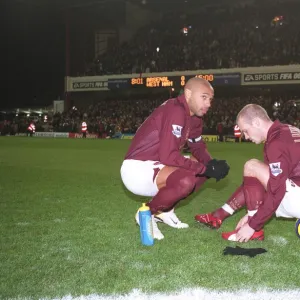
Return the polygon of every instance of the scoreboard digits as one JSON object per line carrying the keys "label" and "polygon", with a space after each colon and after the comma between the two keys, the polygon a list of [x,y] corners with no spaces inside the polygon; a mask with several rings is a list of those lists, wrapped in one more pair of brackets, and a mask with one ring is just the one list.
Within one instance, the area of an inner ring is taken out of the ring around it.
{"label": "scoreboard digits", "polygon": [[144,79],[145,78],[132,78],[131,81],[131,85],[143,85]]}
{"label": "scoreboard digits", "polygon": [[213,82],[214,78],[214,75],[212,74],[200,74],[202,75],[197,75],[194,77],[201,78],[202,78],[210,82]]}
{"label": "scoreboard digits", "polygon": [[183,89],[186,85],[189,80],[193,78],[200,78],[205,80],[212,84],[212,86],[234,86],[241,85],[241,73],[220,73],[217,71],[214,73],[207,72],[206,74],[203,69],[203,73],[196,71],[182,71],[159,73],[151,73],[136,75],[138,77],[131,78],[127,75],[123,75],[122,78],[116,78],[108,79],[108,89],[121,88],[157,88],[159,89],[166,88],[174,91],[178,89]]}
{"label": "scoreboard digits", "polygon": [[181,83],[180,84],[182,87],[185,86],[186,80],[185,76],[181,76]]}
{"label": "scoreboard digits", "polygon": [[186,83],[189,79],[194,77],[201,78],[202,78],[210,82],[214,82],[214,74],[198,74],[200,75],[178,76],[173,76],[151,77],[147,77],[131,78],[130,82],[131,86],[142,86],[150,88],[159,87],[184,87]]}

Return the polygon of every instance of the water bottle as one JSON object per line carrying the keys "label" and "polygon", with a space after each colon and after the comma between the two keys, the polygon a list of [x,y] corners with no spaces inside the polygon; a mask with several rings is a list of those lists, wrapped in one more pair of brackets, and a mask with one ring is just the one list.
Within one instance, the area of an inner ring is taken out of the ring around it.
{"label": "water bottle", "polygon": [[300,219],[297,219],[295,226],[296,235],[300,238]]}
{"label": "water bottle", "polygon": [[139,217],[140,233],[141,241],[143,245],[148,246],[152,246],[154,243],[153,233],[152,222],[152,217],[150,209],[144,202],[141,207],[139,209]]}

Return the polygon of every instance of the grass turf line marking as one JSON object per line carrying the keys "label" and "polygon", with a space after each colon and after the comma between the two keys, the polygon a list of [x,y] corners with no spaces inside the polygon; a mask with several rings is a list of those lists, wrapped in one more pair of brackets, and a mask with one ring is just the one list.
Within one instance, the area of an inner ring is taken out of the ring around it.
{"label": "grass turf line marking", "polygon": [[[154,293],[150,294],[144,293],[137,289],[132,290],[130,293],[122,295],[103,295],[93,294],[85,296],[80,296],[74,297],[70,295],[65,296],[61,298],[55,298],[51,300],[130,300],[134,299],[139,300],[180,300],[184,299],[195,300],[221,300],[225,299],[236,300],[280,300],[284,299],[295,300],[300,300],[300,290],[276,290],[260,289],[254,292],[247,290],[236,290],[231,292],[223,291],[216,291],[196,288],[194,289],[184,289],[177,292],[167,293]],[[49,300],[49,298],[43,298],[39,300]]]}

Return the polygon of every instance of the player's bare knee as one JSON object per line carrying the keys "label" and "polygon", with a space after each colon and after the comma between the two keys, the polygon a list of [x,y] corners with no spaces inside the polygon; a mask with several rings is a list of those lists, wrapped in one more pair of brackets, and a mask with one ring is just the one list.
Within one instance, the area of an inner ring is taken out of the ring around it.
{"label": "player's bare knee", "polygon": [[260,163],[262,163],[259,160],[255,159],[251,159],[247,161],[244,166],[244,176],[255,177],[257,177],[257,172],[259,172]]}
{"label": "player's bare knee", "polygon": [[181,178],[178,184],[178,189],[180,190],[180,194],[183,196],[187,196],[194,190],[196,182],[195,176],[193,175],[188,175],[182,178]]}

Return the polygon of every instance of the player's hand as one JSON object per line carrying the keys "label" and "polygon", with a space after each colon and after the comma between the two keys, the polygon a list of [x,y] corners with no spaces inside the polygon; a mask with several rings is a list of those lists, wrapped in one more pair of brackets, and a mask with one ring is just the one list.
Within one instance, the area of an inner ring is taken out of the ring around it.
{"label": "player's hand", "polygon": [[254,234],[255,230],[250,227],[248,223],[247,223],[240,228],[240,229],[236,234],[236,241],[241,242],[248,242],[252,235]]}
{"label": "player's hand", "polygon": [[219,160],[213,159],[209,161],[206,166],[206,170],[203,175],[208,176],[206,177],[215,178],[217,182],[218,181],[224,178],[228,175],[230,168],[226,161],[224,160]]}
{"label": "player's hand", "polygon": [[237,230],[243,226],[247,223],[249,218],[248,214],[245,215],[245,216],[241,218],[237,225],[235,229]]}

